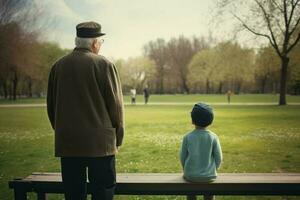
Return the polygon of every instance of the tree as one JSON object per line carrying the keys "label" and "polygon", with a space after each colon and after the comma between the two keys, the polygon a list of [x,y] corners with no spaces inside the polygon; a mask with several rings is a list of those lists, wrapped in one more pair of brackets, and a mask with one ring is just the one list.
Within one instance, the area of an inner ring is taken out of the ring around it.
{"label": "tree", "polygon": [[151,60],[147,57],[138,57],[134,58],[130,58],[126,61],[122,60],[117,60],[116,65],[120,73],[121,80],[122,82],[123,88],[125,91],[130,89],[135,88],[140,92],[141,92],[149,80],[153,79],[156,75],[156,71],[154,61]]}
{"label": "tree", "polygon": [[56,61],[61,57],[65,55],[71,51],[72,50],[66,49],[62,49],[57,43],[45,42],[38,42],[40,43],[35,43],[33,48],[33,52],[35,56],[35,62],[30,65],[27,66],[25,71],[24,72],[25,80],[27,86],[28,96],[32,95],[34,93],[38,95],[38,96],[42,93],[46,92],[47,85],[49,73],[51,68]]}
{"label": "tree", "polygon": [[[280,74],[280,70],[279,65],[280,61],[274,50],[271,46],[266,46],[268,47],[263,47],[259,50],[257,55],[256,56],[256,62],[255,75],[259,85],[259,89],[260,93],[265,93],[268,82],[272,82],[272,85],[276,85],[275,83],[279,80],[278,75]],[[277,89],[273,87],[273,91],[274,93]]]}
{"label": "tree", "polygon": [[[178,38],[172,38],[167,42],[162,39],[158,39],[155,41],[151,41],[144,46],[145,54],[147,56],[155,62],[156,70],[156,85],[157,93],[161,94],[167,92],[184,92],[189,93],[190,91],[187,78],[188,72],[188,66],[192,58],[199,50],[204,49],[209,47],[208,43],[204,37],[199,38],[195,37],[191,38],[187,38],[183,36],[179,36]],[[167,87],[167,90],[164,88]]]}
{"label": "tree", "polygon": [[218,51],[221,56],[221,59],[223,62],[224,77],[226,81],[229,81],[230,85],[229,84],[229,89],[233,90],[236,94],[239,94],[244,83],[247,82],[252,81],[254,77],[254,51],[251,49],[246,48],[242,48],[237,42],[233,42],[229,41],[228,42],[224,42],[219,44],[217,47],[220,50]]}
{"label": "tree", "polygon": [[234,89],[236,93],[239,93],[241,89],[244,82],[253,80],[254,71],[253,69],[254,53],[251,49],[243,48],[237,43],[229,42],[221,42],[216,46],[212,48],[200,51],[194,56],[189,66],[189,75],[190,85],[196,85],[201,83],[205,85],[206,93],[210,93],[213,92],[213,86],[218,85],[217,93],[222,93],[223,88],[226,83],[229,89],[233,90]]}
{"label": "tree", "polygon": [[168,64],[173,71],[177,73],[174,74],[179,78],[180,87],[182,92],[184,92],[189,93],[190,91],[188,84],[188,66],[192,59],[195,54],[202,49],[208,48],[207,47],[205,40],[201,43],[199,39],[195,38],[191,41],[191,40],[183,36],[178,37],[180,38],[173,38],[168,42],[167,47],[167,52]]}
{"label": "tree", "polygon": [[189,84],[192,88],[193,85],[200,85],[204,84],[205,86],[205,90],[207,94],[211,92],[211,85],[215,80],[216,75],[219,73],[218,70],[219,69],[221,65],[220,60],[217,53],[215,48],[210,48],[212,49],[208,49],[200,51],[195,55],[189,65],[189,72],[188,76]]}
{"label": "tree", "polygon": [[35,6],[34,2],[27,0],[0,0],[0,31],[1,35],[0,44],[1,49],[0,54],[1,61],[0,68],[1,73],[0,76],[0,85],[3,89],[5,98],[9,95],[11,99],[16,100],[18,86],[21,79],[21,75],[28,71],[28,66],[33,66],[37,62],[36,55],[37,53],[34,48],[36,43],[38,43],[39,35],[39,28],[41,24],[40,17],[42,13],[40,9]]}
{"label": "tree", "polygon": [[248,1],[240,0],[218,0],[221,10],[225,10],[231,12],[234,17],[238,20],[244,29],[257,36],[262,37],[267,39],[276,52],[281,62],[280,94],[279,105],[286,105],[286,97],[288,68],[290,59],[290,53],[300,40],[300,0],[252,0]]}
{"label": "tree", "polygon": [[23,54],[27,54],[26,48],[29,45],[24,45],[25,52],[20,52],[21,48],[18,47],[22,45],[20,44],[24,44],[27,42],[20,39],[24,37],[21,27],[17,23],[11,22],[12,23],[6,24],[1,27],[4,38],[2,39],[6,42],[0,43],[1,52],[0,52],[2,59],[1,65],[2,65],[1,69],[2,73],[1,80],[2,78],[3,87],[9,87],[3,90],[8,90],[9,98],[15,100],[16,98],[17,89],[19,81],[20,69],[23,66],[22,63],[24,64],[29,60]]}
{"label": "tree", "polygon": [[289,88],[291,93],[297,95],[299,95],[300,93],[300,44],[299,42],[291,54],[291,67],[289,73],[289,79],[288,88]]}
{"label": "tree", "polygon": [[159,38],[155,41],[151,41],[147,44],[144,47],[144,54],[154,61],[155,63],[157,75],[156,78],[156,88],[158,93],[163,94],[164,92],[164,86],[165,70],[167,62],[166,55],[166,44],[164,39]]}

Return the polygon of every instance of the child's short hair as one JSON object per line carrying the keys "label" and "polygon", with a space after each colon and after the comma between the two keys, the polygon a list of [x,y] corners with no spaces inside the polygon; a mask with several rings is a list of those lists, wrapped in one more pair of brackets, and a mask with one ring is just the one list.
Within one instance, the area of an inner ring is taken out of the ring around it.
{"label": "child's short hair", "polygon": [[192,110],[191,115],[192,120],[195,125],[202,127],[206,127],[210,125],[213,121],[214,117],[213,110],[210,106],[204,103],[199,103],[195,104]]}

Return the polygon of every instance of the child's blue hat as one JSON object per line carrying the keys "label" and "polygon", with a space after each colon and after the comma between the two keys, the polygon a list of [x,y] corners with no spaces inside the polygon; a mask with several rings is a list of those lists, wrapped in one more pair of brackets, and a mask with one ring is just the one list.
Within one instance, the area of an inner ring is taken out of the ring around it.
{"label": "child's blue hat", "polygon": [[204,103],[198,103],[196,104],[195,104],[192,110],[191,115],[192,120],[195,125],[202,127],[206,127],[210,125],[213,122],[214,116],[212,107]]}

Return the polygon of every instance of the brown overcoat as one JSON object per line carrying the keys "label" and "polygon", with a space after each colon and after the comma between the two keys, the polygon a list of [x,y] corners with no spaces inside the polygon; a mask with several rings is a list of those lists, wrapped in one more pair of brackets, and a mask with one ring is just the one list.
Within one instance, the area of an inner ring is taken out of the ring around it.
{"label": "brown overcoat", "polygon": [[122,143],[124,132],[124,115],[123,98],[119,76],[116,67],[112,63],[102,56],[94,54],[87,49],[75,48],[71,53],[58,60],[53,66],[49,76],[47,98],[47,106],[48,116],[52,126],[55,131],[55,156],[60,157],[101,157],[115,154],[118,148]]}

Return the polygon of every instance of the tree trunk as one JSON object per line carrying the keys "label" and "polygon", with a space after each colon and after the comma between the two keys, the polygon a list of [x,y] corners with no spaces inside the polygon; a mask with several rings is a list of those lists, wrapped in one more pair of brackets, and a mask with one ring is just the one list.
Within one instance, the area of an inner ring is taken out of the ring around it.
{"label": "tree trunk", "polygon": [[287,75],[287,71],[289,60],[289,58],[285,56],[284,56],[282,57],[281,58],[281,69],[280,86],[280,92],[279,105],[286,105],[286,87]]}
{"label": "tree trunk", "polygon": [[14,71],[13,84],[13,92],[12,90],[13,94],[13,100],[16,100],[17,96],[17,92],[18,78],[17,73],[18,72]]}
{"label": "tree trunk", "polygon": [[295,95],[299,95],[300,93],[300,80],[296,81],[296,82],[294,86],[294,93]]}
{"label": "tree trunk", "polygon": [[240,94],[241,86],[242,86],[242,82],[241,81],[237,81],[236,84],[236,91],[235,92],[236,94]]}
{"label": "tree trunk", "polygon": [[4,98],[5,99],[9,98],[8,97],[8,90],[6,81],[4,81],[3,84]]}
{"label": "tree trunk", "polygon": [[12,99],[13,95],[13,84],[10,82],[12,82],[10,79],[9,87],[9,91],[8,96],[9,100],[12,100],[13,98]]}
{"label": "tree trunk", "polygon": [[267,80],[267,77],[266,76],[262,78],[261,83],[260,93],[264,94],[265,93],[265,89]]}
{"label": "tree trunk", "polygon": [[182,85],[184,90],[188,95],[190,91],[190,90],[187,84],[185,79],[182,79]]}
{"label": "tree trunk", "polygon": [[32,79],[30,78],[28,78],[28,97],[32,98],[30,97],[32,97]]}
{"label": "tree trunk", "polygon": [[157,87],[158,85],[157,89],[159,94],[163,94],[164,92],[164,71],[162,70],[165,70],[161,67],[159,71],[159,73],[157,79],[158,79],[157,82]]}
{"label": "tree trunk", "polygon": [[3,93],[1,95],[3,94],[4,99],[7,99],[8,95],[7,83],[6,80],[1,78],[0,81],[1,85],[0,86],[3,90]]}
{"label": "tree trunk", "polygon": [[272,85],[272,92],[273,94],[277,94],[278,92],[278,85],[277,81],[274,81]]}
{"label": "tree trunk", "polygon": [[156,86],[156,93],[158,94],[162,94],[164,89],[163,84],[163,78],[161,77],[157,77]]}
{"label": "tree trunk", "polygon": [[163,76],[161,76],[160,79],[160,86],[159,93],[162,94],[164,93],[164,83]]}
{"label": "tree trunk", "polygon": [[208,78],[206,81],[206,94],[209,94],[210,90],[210,83]]}
{"label": "tree trunk", "polygon": [[221,82],[220,80],[218,91],[219,94],[222,94],[223,84],[222,80]]}

